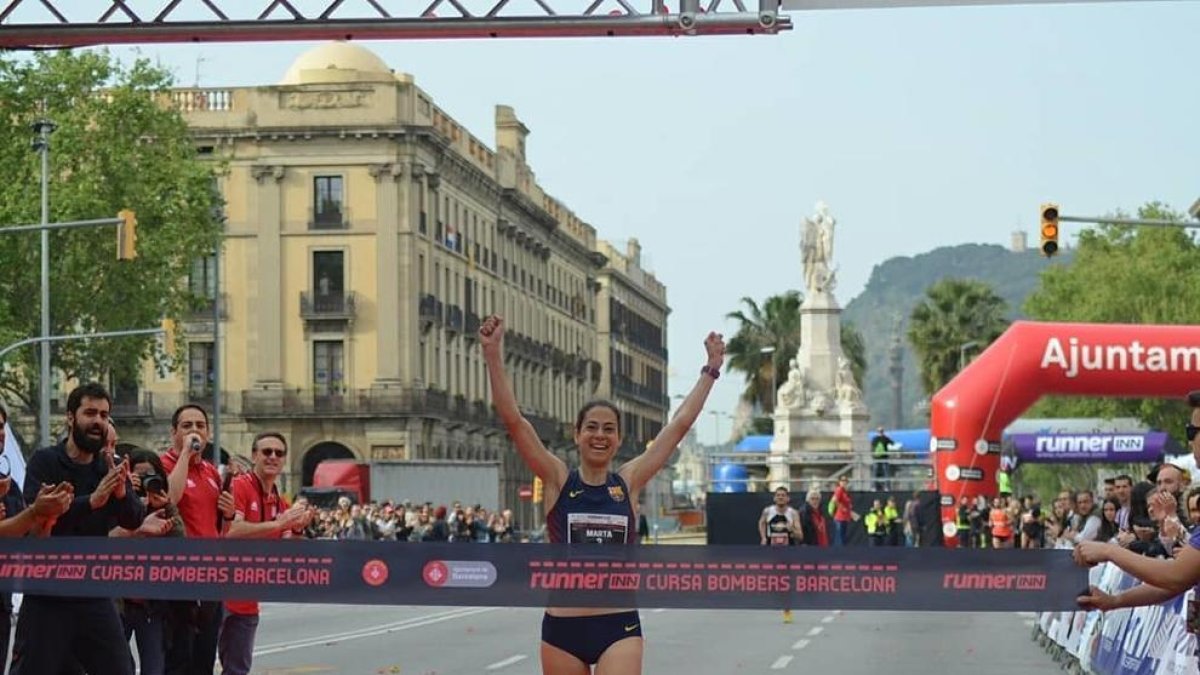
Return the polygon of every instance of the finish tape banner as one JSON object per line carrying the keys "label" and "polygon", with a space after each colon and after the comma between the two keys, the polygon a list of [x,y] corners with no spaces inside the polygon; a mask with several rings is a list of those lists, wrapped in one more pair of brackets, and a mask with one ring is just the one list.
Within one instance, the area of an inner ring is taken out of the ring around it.
{"label": "finish tape banner", "polygon": [[965,550],[937,548],[839,548],[712,546],[636,546],[308,541],[259,542],[247,540],[51,538],[0,540],[0,590],[38,595],[192,600],[247,599],[279,602],[389,605],[647,607],[735,609],[838,609],[948,611],[1067,611],[1075,608],[1075,597],[1087,585],[1087,571],[1076,566],[1066,550]]}

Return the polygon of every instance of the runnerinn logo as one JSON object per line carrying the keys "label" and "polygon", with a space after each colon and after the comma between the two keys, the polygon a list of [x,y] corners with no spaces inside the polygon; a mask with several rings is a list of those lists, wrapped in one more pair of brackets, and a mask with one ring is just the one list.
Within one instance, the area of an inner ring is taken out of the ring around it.
{"label": "runnerinn logo", "polygon": [[1077,436],[1040,436],[1036,438],[1035,452],[1039,454],[1051,454],[1062,453],[1073,454],[1078,453],[1091,454],[1124,453],[1141,453],[1145,446],[1145,437],[1141,435],[1110,435],[1106,436],[1090,435],[1079,435]]}
{"label": "runnerinn logo", "polygon": [[1167,372],[1172,371],[1200,371],[1200,346],[1145,346],[1136,339],[1125,345],[1095,345],[1083,344],[1075,337],[1068,338],[1066,346],[1058,337],[1052,337],[1046,343],[1040,367],[1047,370],[1053,366],[1059,368],[1067,378],[1074,378],[1084,371],[1103,371],[1107,372],[1130,371]]}
{"label": "runnerinn logo", "polygon": [[990,573],[944,573],[943,578],[943,588],[951,590],[974,590],[978,591],[1045,590],[1047,583],[1047,574]]}

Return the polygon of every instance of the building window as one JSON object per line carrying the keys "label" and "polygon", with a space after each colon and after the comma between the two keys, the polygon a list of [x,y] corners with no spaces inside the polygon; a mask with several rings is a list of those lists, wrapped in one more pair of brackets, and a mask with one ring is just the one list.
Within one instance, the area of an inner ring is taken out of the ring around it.
{"label": "building window", "polygon": [[211,397],[215,380],[214,355],[214,346],[212,342],[194,342],[189,345],[188,377],[189,397],[194,399]]}
{"label": "building window", "polygon": [[217,261],[215,255],[207,255],[194,260],[188,277],[188,286],[190,294],[196,297],[212,300],[216,297],[216,267]]}
{"label": "building window", "polygon": [[314,228],[342,228],[344,221],[343,177],[339,176],[316,176],[314,180],[314,203],[313,207],[314,219]]}
{"label": "building window", "polygon": [[344,393],[344,342],[338,341],[313,341],[313,384],[316,395],[336,395]]}
{"label": "building window", "polygon": [[339,312],[345,310],[344,253],[340,251],[315,251],[313,255],[313,286],[314,308],[316,312]]}

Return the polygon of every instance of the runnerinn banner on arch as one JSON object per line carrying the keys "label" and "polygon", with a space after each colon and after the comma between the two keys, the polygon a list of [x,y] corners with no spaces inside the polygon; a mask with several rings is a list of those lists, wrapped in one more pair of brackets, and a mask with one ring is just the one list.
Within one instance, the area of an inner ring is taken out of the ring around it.
{"label": "runnerinn banner on arch", "polygon": [[294,540],[263,542],[243,540],[51,538],[0,540],[0,592],[69,596],[207,600],[233,598],[278,602],[398,605],[649,607],[736,609],[843,609],[935,611],[1070,611],[1087,581],[1087,571],[1074,565],[1069,552],[1050,550],[951,550],[939,548],[835,548],[727,546],[622,546],[542,544],[455,544]]}
{"label": "runnerinn banner on arch", "polygon": [[1161,461],[1169,438],[1166,432],[1150,432],[1146,433],[1042,434],[1012,434],[1008,440],[1011,444],[1019,463],[1087,463],[1096,462],[1119,463],[1153,463]]}

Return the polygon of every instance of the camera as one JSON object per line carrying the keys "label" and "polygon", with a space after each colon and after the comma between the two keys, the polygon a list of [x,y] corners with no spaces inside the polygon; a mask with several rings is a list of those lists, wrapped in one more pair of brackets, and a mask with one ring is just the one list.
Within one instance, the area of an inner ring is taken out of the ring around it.
{"label": "camera", "polygon": [[151,473],[143,476],[141,480],[141,493],[161,493],[166,491],[166,480],[161,476],[155,473]]}

